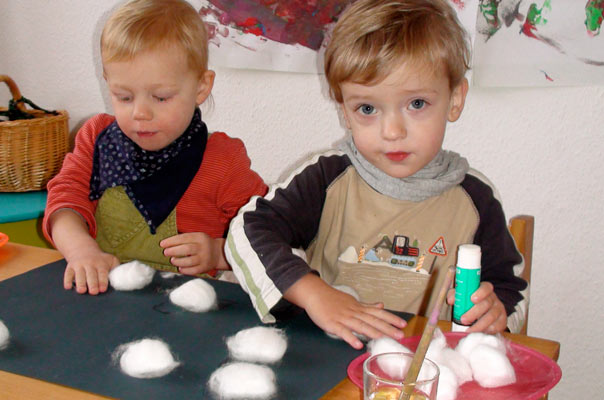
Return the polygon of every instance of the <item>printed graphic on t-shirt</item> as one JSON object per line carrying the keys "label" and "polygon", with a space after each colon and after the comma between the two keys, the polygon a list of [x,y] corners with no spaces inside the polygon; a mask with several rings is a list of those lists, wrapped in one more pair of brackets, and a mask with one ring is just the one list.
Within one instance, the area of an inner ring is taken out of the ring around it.
{"label": "printed graphic on t-shirt", "polygon": [[429,253],[434,255],[441,256],[447,256],[447,250],[445,245],[444,238],[441,236],[431,247],[429,251]]}
{"label": "printed graphic on t-shirt", "polygon": [[350,262],[365,263],[371,264],[374,263],[419,272],[418,261],[420,251],[416,240],[411,244],[409,237],[404,235],[395,234],[391,239],[388,235],[384,235],[380,238],[371,246],[363,245],[358,251],[352,246],[347,249],[344,253],[340,255],[340,259]]}
{"label": "printed graphic on t-shirt", "polygon": [[438,257],[446,257],[448,253],[443,235],[437,238],[431,246],[424,250],[421,250],[418,240],[414,239],[412,243],[409,236],[396,233],[392,237],[387,235],[380,235],[372,245],[363,244],[358,250],[352,246],[348,248],[340,255],[339,260],[351,263],[360,263],[372,265],[379,265],[391,267],[424,274],[430,274]]}

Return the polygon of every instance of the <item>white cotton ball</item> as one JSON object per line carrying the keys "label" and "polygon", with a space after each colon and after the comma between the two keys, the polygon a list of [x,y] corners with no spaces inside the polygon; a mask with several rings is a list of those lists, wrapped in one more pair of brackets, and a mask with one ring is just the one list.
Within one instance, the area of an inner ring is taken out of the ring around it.
{"label": "white cotton ball", "polygon": [[276,378],[274,372],[267,366],[242,362],[234,362],[223,366],[213,372],[209,379],[208,384],[211,390],[218,395],[220,399],[260,399],[273,397],[276,391]]}
{"label": "white cotton ball", "polygon": [[[389,337],[383,337],[370,341],[368,344],[368,350],[372,356],[379,354],[395,352],[412,353],[412,351],[395,340]],[[394,379],[402,379],[410,365],[410,359],[405,358],[401,360],[400,358],[392,357],[379,359],[377,362],[380,368],[390,375]]]}
{"label": "white cotton ball", "polygon": [[468,360],[459,353],[453,349],[449,348],[446,348],[442,350],[438,364],[440,368],[441,364],[451,369],[455,374],[457,378],[458,384],[461,385],[473,379],[472,369],[471,368]]}
{"label": "white cotton ball", "polygon": [[217,297],[214,287],[202,279],[193,279],[180,286],[171,292],[169,296],[171,302],[181,307],[193,312],[205,312],[217,308]]}
{"label": "white cotton ball", "polygon": [[136,378],[153,378],[163,376],[169,373],[180,364],[174,359],[167,344],[159,339],[151,339],[147,338],[141,340],[132,342],[119,346],[113,355],[114,359],[119,358],[120,367],[124,373]]}
{"label": "white cotton ball", "polygon": [[10,337],[9,331],[5,324],[0,320],[0,350],[1,350],[7,347],[9,343]]}
{"label": "white cotton ball", "polygon": [[436,367],[432,364],[424,361],[420,370],[418,374],[417,379],[418,381],[427,380],[433,378],[437,371],[436,372]]}
{"label": "white cotton ball", "polygon": [[496,348],[485,344],[480,344],[474,348],[470,355],[470,365],[473,372],[474,380],[480,385],[487,388],[491,388],[513,384],[516,380],[514,369],[506,355]]}
{"label": "white cotton ball", "polygon": [[467,336],[460,340],[455,350],[468,360],[470,355],[476,346],[483,344],[493,347],[504,354],[506,353],[506,348],[505,344],[503,340],[500,336],[492,335],[478,332],[474,332],[467,335]]}
{"label": "white cotton ball", "polygon": [[173,272],[168,271],[164,271],[160,273],[160,276],[164,279],[171,279],[179,275]]}
{"label": "white cotton ball", "polygon": [[384,337],[376,339],[370,341],[367,346],[368,350],[372,356],[378,354],[390,352],[396,352],[413,353],[412,351],[400,343],[393,339],[389,337]]}
{"label": "white cotton ball", "polygon": [[427,351],[425,357],[434,362],[438,364],[441,358],[441,352],[445,349],[447,345],[446,338],[440,329],[436,328]]}
{"label": "white cotton ball", "polygon": [[433,336],[430,343],[430,347],[438,348],[442,350],[443,349],[447,347],[447,343],[446,338],[443,332],[438,327],[433,331]]}
{"label": "white cotton ball", "polygon": [[275,328],[260,326],[242,330],[227,339],[226,344],[232,358],[243,361],[266,363],[274,363],[280,360],[283,356],[287,348],[287,340],[283,330]]}
{"label": "white cotton ball", "polygon": [[454,371],[448,366],[439,364],[438,366],[440,371],[439,378],[437,393],[437,400],[455,400],[457,395],[459,384],[457,377]]}
{"label": "white cotton ball", "polygon": [[109,280],[111,285],[115,290],[128,291],[141,289],[150,284],[155,273],[154,269],[136,260],[122,264],[112,269],[109,274]]}

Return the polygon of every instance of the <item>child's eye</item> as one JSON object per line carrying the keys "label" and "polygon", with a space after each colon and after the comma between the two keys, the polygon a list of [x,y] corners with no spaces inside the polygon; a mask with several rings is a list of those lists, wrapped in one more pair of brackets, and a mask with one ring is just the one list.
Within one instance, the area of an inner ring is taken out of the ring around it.
{"label": "child's eye", "polygon": [[169,97],[158,96],[154,96],[157,101],[160,102],[165,102],[169,100]]}
{"label": "child's eye", "polygon": [[412,100],[409,106],[409,108],[417,110],[421,109],[425,106],[426,102],[425,100],[421,99],[416,99]]}
{"label": "child's eye", "polygon": [[376,111],[375,107],[369,104],[362,104],[356,109],[359,110],[362,114],[366,115],[370,115],[375,113]]}
{"label": "child's eye", "polygon": [[114,94],[114,97],[120,102],[130,102],[132,99],[132,97],[127,95],[124,95]]}

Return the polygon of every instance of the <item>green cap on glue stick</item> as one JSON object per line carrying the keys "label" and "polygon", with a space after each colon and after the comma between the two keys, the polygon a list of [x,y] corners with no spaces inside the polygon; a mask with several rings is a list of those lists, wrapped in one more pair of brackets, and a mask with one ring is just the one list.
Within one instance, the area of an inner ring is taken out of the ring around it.
{"label": "green cap on glue stick", "polygon": [[453,316],[452,331],[466,331],[470,327],[461,323],[461,316],[469,310],[473,305],[471,298],[472,294],[477,290],[480,284],[481,268],[481,250],[480,246],[472,244],[464,244],[459,246],[458,250],[455,280],[455,300],[453,308]]}

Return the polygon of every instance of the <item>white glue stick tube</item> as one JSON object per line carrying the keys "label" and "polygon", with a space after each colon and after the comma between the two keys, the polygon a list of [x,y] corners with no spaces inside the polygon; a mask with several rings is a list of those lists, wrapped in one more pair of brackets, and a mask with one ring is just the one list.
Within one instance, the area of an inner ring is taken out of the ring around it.
{"label": "white glue stick tube", "polygon": [[458,250],[455,283],[455,300],[453,308],[453,331],[465,331],[469,326],[462,324],[461,318],[473,305],[471,300],[471,296],[478,288],[480,284],[481,270],[481,250],[480,246],[472,244],[464,244],[459,246]]}

